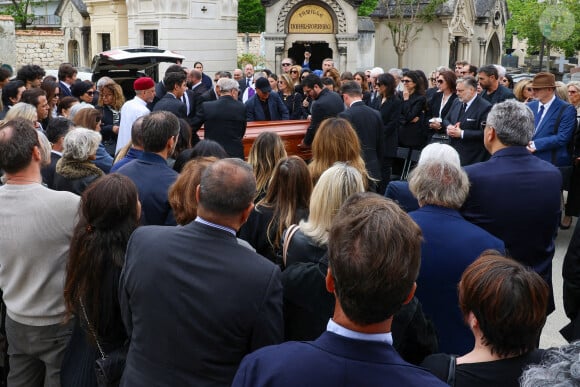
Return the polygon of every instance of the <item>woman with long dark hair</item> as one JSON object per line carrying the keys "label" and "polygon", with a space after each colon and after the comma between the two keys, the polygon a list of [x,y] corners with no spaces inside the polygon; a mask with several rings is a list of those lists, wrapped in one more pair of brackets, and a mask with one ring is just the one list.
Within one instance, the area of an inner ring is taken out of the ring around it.
{"label": "woman with long dark hair", "polygon": [[95,360],[101,356],[97,343],[101,346],[105,354],[124,346],[128,338],[122,321],[117,292],[120,274],[129,237],[138,225],[141,212],[137,188],[128,177],[115,173],[103,177],[87,188],[81,197],[80,218],[73,235],[68,258],[64,294],[67,320],[76,315],[75,328],[61,368],[61,378],[62,386],[96,386],[95,367]]}
{"label": "woman with long dark hair", "polygon": [[399,146],[415,149],[421,149],[426,145],[427,135],[424,119],[424,114],[426,107],[425,86],[424,82],[418,73],[414,71],[408,71],[403,74],[401,81],[404,86],[402,112],[400,118],[400,123],[398,140]]}
{"label": "woman with long dark hair", "polygon": [[[436,78],[437,86],[439,90],[429,102],[429,107],[427,117],[431,134],[439,134],[443,136],[447,136],[445,130],[441,131],[442,127],[442,120],[447,114],[454,101],[457,97],[456,90],[456,81],[457,77],[453,71],[442,71]],[[441,139],[445,139],[445,137],[440,137]]]}

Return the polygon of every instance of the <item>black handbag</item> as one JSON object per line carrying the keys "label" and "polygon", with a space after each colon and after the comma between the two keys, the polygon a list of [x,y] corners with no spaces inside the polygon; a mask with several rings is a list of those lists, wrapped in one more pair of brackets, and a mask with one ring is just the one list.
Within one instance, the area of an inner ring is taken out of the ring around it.
{"label": "black handbag", "polygon": [[90,323],[83,303],[79,300],[88,328],[95,340],[101,357],[95,361],[95,371],[98,387],[118,387],[125,367],[128,347],[124,345],[111,351],[107,354],[105,353],[91,324]]}

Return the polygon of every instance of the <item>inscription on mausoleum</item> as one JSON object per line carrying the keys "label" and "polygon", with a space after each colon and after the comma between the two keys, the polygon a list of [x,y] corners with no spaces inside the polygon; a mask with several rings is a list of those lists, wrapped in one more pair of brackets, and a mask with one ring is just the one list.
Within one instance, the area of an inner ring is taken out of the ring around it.
{"label": "inscription on mausoleum", "polygon": [[288,33],[334,33],[333,19],[326,9],[317,5],[304,5],[295,11],[290,18],[289,25],[289,29]]}

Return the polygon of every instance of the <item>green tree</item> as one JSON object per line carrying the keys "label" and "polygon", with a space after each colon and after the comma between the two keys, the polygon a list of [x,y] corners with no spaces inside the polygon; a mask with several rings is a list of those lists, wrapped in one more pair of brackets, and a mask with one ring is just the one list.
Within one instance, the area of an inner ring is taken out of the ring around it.
{"label": "green tree", "polygon": [[358,10],[358,16],[369,16],[375,9],[377,5],[379,0],[363,0],[363,1]]}
{"label": "green tree", "polygon": [[239,0],[238,5],[238,32],[242,33],[247,32],[257,33],[265,31],[265,9],[260,0]]}
{"label": "green tree", "polygon": [[20,26],[21,29],[26,29],[27,25],[31,24],[34,14],[29,13],[30,8],[33,3],[31,0],[11,0],[11,5],[8,6],[0,11],[0,14],[10,15],[14,18],[15,24]]}
{"label": "green tree", "polygon": [[386,11],[387,25],[390,31],[393,45],[398,57],[398,67],[403,68],[403,56],[406,51],[417,38],[419,33],[423,30],[423,25],[430,22],[435,18],[437,8],[447,0],[432,0],[427,3],[423,0],[380,0],[380,4]]}
{"label": "green tree", "polygon": [[[545,34],[546,38],[546,43],[565,52],[566,56],[573,56],[580,48],[580,2],[576,0],[559,0],[559,2],[547,0],[540,2],[533,0],[507,0],[510,17],[506,26],[506,36],[509,40],[516,32],[519,39],[527,39],[528,53],[539,51]],[[554,16],[549,14],[549,7],[556,11]],[[569,13],[575,19],[570,23]],[[561,12],[565,8],[570,12]],[[563,17],[568,14],[568,18]]]}

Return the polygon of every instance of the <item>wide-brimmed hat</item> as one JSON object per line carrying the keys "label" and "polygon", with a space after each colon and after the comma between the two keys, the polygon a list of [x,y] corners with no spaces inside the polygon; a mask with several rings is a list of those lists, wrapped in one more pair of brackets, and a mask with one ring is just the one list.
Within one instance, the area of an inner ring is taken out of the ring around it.
{"label": "wide-brimmed hat", "polygon": [[538,88],[536,89],[545,88],[554,88],[556,87],[555,82],[555,77],[553,74],[545,72],[540,72],[534,76],[533,81],[531,85],[531,88]]}

